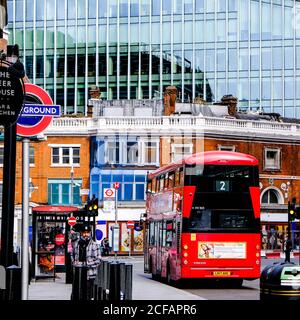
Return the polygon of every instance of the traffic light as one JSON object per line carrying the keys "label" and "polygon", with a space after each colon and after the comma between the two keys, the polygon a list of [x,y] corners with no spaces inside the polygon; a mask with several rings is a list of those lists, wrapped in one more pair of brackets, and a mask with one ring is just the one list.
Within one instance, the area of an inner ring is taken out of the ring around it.
{"label": "traffic light", "polygon": [[288,221],[292,221],[296,219],[296,203],[294,202],[290,203],[289,201],[288,206]]}
{"label": "traffic light", "polygon": [[296,219],[300,219],[300,206],[298,207],[296,207]]}
{"label": "traffic light", "polygon": [[94,196],[92,199],[88,201],[87,208],[88,215],[89,214],[93,214],[97,215],[98,213],[98,198],[94,198]]}

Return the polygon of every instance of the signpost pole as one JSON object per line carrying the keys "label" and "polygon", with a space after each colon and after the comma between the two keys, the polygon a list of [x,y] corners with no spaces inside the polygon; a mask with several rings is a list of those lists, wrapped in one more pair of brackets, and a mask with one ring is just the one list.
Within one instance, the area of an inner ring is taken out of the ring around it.
{"label": "signpost pole", "polygon": [[16,154],[16,123],[4,127],[4,153],[3,176],[3,185],[2,208],[1,242],[1,264],[5,267],[11,266],[13,263],[13,243],[14,221],[14,208],[15,196]]}
{"label": "signpost pole", "polygon": [[[118,220],[118,211],[117,207],[118,201],[118,189],[115,188],[115,230],[114,228],[115,232],[120,229],[117,228]],[[115,259],[117,259],[117,251],[115,251]]]}
{"label": "signpost pole", "polygon": [[22,218],[23,216],[22,223],[22,300],[28,300],[29,266],[29,258],[28,254],[29,244],[29,188],[29,173],[30,169],[29,158],[29,144],[30,140],[26,138],[22,141],[23,151],[23,174],[22,185],[23,189],[22,210]]}

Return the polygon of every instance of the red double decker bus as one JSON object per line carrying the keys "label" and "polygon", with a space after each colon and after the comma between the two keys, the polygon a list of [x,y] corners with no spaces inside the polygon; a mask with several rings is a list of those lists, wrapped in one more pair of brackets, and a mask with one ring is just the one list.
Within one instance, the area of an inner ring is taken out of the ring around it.
{"label": "red double decker bus", "polygon": [[227,278],[237,285],[241,285],[244,279],[256,279],[260,277],[260,196],[258,160],[250,155],[235,152],[217,151],[199,153],[189,156],[181,161],[167,165],[148,175],[144,251],[144,273],[152,273],[153,278],[164,278],[168,283],[182,279],[197,278]]}

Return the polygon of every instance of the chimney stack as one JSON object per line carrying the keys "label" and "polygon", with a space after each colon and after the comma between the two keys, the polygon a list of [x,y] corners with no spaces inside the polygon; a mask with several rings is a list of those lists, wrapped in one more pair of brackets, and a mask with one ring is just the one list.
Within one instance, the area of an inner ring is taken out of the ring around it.
{"label": "chimney stack", "polygon": [[167,116],[174,114],[175,110],[176,101],[178,92],[176,87],[174,86],[168,86],[165,91],[164,96],[164,115]]}
{"label": "chimney stack", "polygon": [[237,112],[237,107],[238,99],[235,97],[231,95],[226,95],[221,98],[222,105],[227,105],[228,107],[228,114],[231,116],[236,116]]}
{"label": "chimney stack", "polygon": [[[95,99],[99,100],[101,96],[101,93],[99,87],[95,86],[97,85],[92,85],[90,91],[89,91],[91,99]],[[88,117],[92,117],[93,115],[93,105],[88,105],[87,116]]]}

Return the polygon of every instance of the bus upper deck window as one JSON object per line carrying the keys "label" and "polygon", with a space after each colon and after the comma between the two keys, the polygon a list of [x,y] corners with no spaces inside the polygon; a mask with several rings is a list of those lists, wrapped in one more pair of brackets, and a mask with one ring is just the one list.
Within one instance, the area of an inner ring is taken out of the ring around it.
{"label": "bus upper deck window", "polygon": [[174,172],[170,173],[169,174],[169,179],[168,177],[169,183],[169,188],[173,188],[174,187],[174,183],[175,177]]}
{"label": "bus upper deck window", "polygon": [[180,185],[180,173],[178,168],[175,173],[175,187],[181,186]]}

